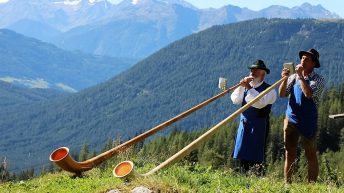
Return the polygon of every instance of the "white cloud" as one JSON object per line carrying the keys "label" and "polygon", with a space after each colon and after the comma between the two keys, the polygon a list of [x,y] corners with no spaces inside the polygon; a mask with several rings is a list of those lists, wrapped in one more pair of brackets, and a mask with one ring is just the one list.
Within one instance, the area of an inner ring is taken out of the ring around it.
{"label": "white cloud", "polygon": [[0,4],[2,3],[6,3],[10,0],[0,0]]}

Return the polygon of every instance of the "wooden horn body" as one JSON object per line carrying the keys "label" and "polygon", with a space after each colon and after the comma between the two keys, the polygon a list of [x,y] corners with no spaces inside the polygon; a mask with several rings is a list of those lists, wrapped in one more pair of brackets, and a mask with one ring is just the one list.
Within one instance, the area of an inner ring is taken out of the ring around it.
{"label": "wooden horn body", "polygon": [[241,85],[239,84],[234,86],[211,98],[199,104],[180,114],[169,120],[164,122],[157,126],[135,137],[122,144],[115,147],[88,160],[81,162],[76,161],[70,156],[69,152],[69,148],[65,147],[61,147],[53,151],[50,155],[50,160],[56,164],[64,170],[72,173],[79,174],[85,171],[89,170],[98,165],[104,161],[116,155],[130,147],[130,146],[139,142],[159,131],[164,128],[181,119],[187,116],[210,103],[225,95],[230,91]]}

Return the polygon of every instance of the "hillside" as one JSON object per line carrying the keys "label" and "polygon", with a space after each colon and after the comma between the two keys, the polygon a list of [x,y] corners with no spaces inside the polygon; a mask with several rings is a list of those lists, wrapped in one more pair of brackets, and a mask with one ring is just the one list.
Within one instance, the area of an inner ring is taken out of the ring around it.
{"label": "hillside", "polygon": [[71,52],[60,49],[55,46],[36,39],[26,37],[13,31],[5,29],[0,29],[0,79],[10,82],[22,82],[30,83],[37,82],[42,85],[35,85],[41,87],[53,88],[63,90],[80,90],[104,81],[129,68],[137,61],[136,59],[122,58],[117,58],[102,56],[96,56],[88,54],[84,54],[79,52]]}
{"label": "hillside", "polygon": [[[23,106],[20,110],[1,111],[0,127],[5,135],[0,135],[0,154],[6,157],[12,163],[12,167],[18,169],[33,166],[37,168],[42,167],[42,163],[48,163],[48,156],[53,149],[62,146],[69,146],[72,152],[77,150],[85,143],[89,144],[91,149],[98,151],[108,138],[125,140],[162,122],[218,93],[217,84],[219,76],[228,78],[228,84],[232,85],[238,82],[242,76],[248,73],[247,66],[258,58],[263,59],[271,70],[271,74],[267,78],[267,82],[272,83],[279,79],[282,63],[291,61],[298,62],[298,51],[314,47],[320,51],[320,60],[322,67],[318,70],[327,79],[327,85],[337,85],[344,82],[343,72],[344,48],[344,21],[297,20],[268,19],[260,19],[233,24],[213,27],[209,29],[187,37],[168,46],[140,62],[129,70],[124,72],[108,81],[65,98],[39,104]],[[229,97],[225,97],[173,126],[182,130],[190,130],[208,127],[226,117],[237,108],[229,103]],[[281,113],[285,109],[286,101],[279,99],[279,103],[273,106],[275,114]]]}
{"label": "hillside", "polygon": [[30,103],[35,102],[48,100],[64,96],[68,96],[66,92],[61,92],[51,89],[29,89],[24,87],[20,87],[12,84],[1,81],[0,82],[0,104],[1,108],[3,108],[10,107],[14,105],[21,105]]}

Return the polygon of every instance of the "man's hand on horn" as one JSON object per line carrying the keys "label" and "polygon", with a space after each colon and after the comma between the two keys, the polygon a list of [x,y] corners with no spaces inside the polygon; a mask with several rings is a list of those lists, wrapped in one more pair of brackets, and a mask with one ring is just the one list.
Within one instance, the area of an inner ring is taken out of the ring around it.
{"label": "man's hand on horn", "polygon": [[254,77],[250,76],[244,78],[240,81],[240,85],[246,88],[246,89],[250,89],[253,87],[249,84],[252,80],[253,82]]}

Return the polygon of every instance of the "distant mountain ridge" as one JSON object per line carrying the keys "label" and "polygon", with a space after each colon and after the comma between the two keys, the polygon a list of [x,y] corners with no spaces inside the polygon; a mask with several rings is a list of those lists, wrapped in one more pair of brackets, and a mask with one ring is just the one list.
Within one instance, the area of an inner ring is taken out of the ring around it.
{"label": "distant mountain ridge", "polygon": [[[248,74],[247,67],[258,58],[264,60],[271,71],[266,80],[269,84],[281,79],[280,74],[283,62],[299,62],[298,51],[315,47],[320,53],[320,59],[321,67],[317,71],[325,77],[327,86],[335,86],[344,82],[344,32],[344,21],[327,21],[308,19],[258,19],[226,25],[216,26],[184,38],[165,47],[121,74],[103,83],[63,98],[22,106],[20,108],[0,109],[0,126],[2,133],[0,137],[0,155],[6,156],[13,170],[17,170],[33,166],[37,169],[49,163],[48,157],[52,150],[61,146],[69,146],[72,152],[77,152],[86,142],[92,150],[99,150],[108,138],[126,140],[153,127],[162,122],[219,93],[217,86],[219,77],[226,77],[229,85],[234,85],[244,76]],[[231,104],[229,97],[225,96],[212,104],[195,113],[183,120],[164,130],[166,132],[172,128],[176,128],[184,131],[207,128],[223,119],[239,107]],[[273,109],[274,114],[279,115],[285,111],[287,100],[279,98]]]}
{"label": "distant mountain ridge", "polygon": [[291,8],[280,6],[272,6],[259,11],[253,11],[245,8],[229,5],[216,9],[199,9],[182,0],[124,0],[118,4],[114,5],[105,0],[92,1],[90,0],[76,0],[72,1],[52,0],[33,0],[29,1],[15,0],[11,0],[6,3],[0,4],[0,13],[4,16],[0,18],[0,27],[14,30],[25,35],[53,43],[62,48],[70,50],[78,50],[89,53],[121,57],[130,57],[143,58],[153,53],[163,47],[174,41],[196,32],[203,30],[214,25],[220,25],[263,17],[268,18],[321,18],[340,19],[338,15],[325,9],[320,5],[313,6],[307,3]]}
{"label": "distant mountain ridge", "polygon": [[0,29],[0,80],[34,88],[52,88],[69,92],[74,92],[94,85],[104,81],[112,77],[133,65],[137,60],[125,58],[117,58],[102,56],[97,56],[75,52],[70,52],[60,49],[53,45],[31,38],[26,37],[10,30]]}

